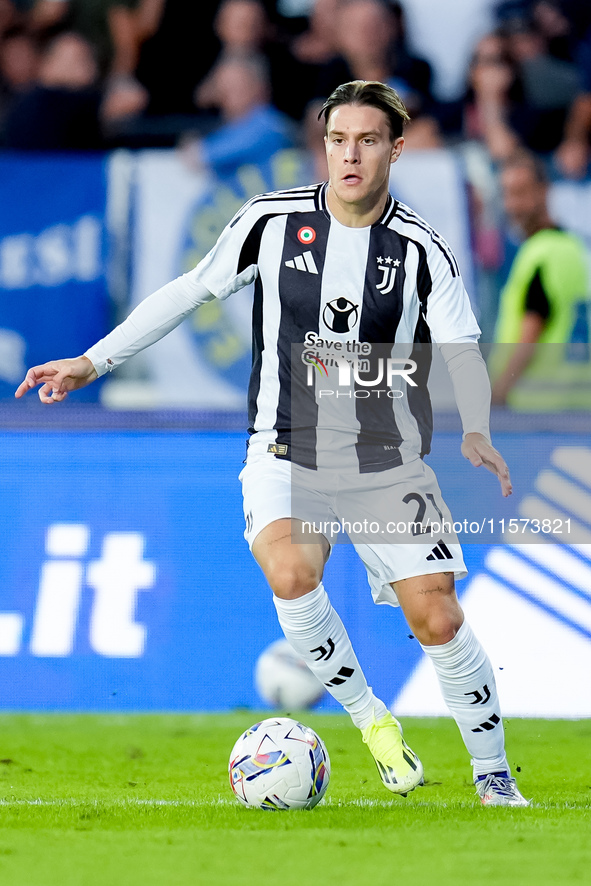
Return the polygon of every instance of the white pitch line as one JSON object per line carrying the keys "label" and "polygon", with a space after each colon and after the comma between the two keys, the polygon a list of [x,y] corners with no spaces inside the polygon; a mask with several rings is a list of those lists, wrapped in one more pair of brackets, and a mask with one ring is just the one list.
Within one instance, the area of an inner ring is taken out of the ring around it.
{"label": "white pitch line", "polygon": [[[236,800],[219,798],[205,801],[150,799],[133,798],[119,801],[102,801],[98,800],[80,801],[72,798],[43,800],[39,798],[30,800],[0,800],[0,808],[23,807],[23,806],[40,807],[83,808],[94,807],[118,807],[122,808],[132,806],[201,808],[208,807],[231,806],[241,810],[245,808]],[[404,803],[401,799],[381,800],[366,798],[347,800],[335,800],[328,798],[321,801],[316,808],[329,807],[336,809],[356,808],[379,809],[404,809]],[[466,798],[452,801],[420,801],[412,803],[412,808],[430,810],[437,808],[449,809],[450,813],[462,809],[479,809],[480,805],[477,801]],[[532,808],[548,810],[577,810],[591,808],[590,803],[578,804],[566,801],[556,803],[546,802],[532,802]]]}
{"label": "white pitch line", "polygon": [[73,798],[49,799],[35,798],[37,799],[16,799],[12,800],[0,799],[0,807],[12,807],[33,806],[74,808],[79,807],[119,807],[123,808],[129,806],[168,807],[180,807],[195,808],[225,806],[235,806],[237,801],[230,799],[220,798],[213,800],[198,801],[194,800],[177,800],[132,798],[117,800],[103,800],[99,799],[85,800],[80,800]]}
{"label": "white pitch line", "polygon": [[[11,801],[0,800],[0,808],[44,807],[70,809],[82,809],[90,807],[98,809],[128,808],[136,806],[144,806],[154,808],[168,807],[187,808],[201,808],[234,807],[238,809],[244,808],[237,800],[195,801],[153,800],[143,800],[139,798],[119,801],[102,801],[98,800],[82,801],[71,799],[37,799],[27,800],[23,799]],[[333,800],[329,798],[321,801],[316,808],[328,807],[334,809],[358,808],[375,809],[393,809],[397,807],[402,808],[404,804],[401,799],[385,800],[378,800],[367,798],[362,798],[344,801],[340,800]],[[433,804],[423,802],[412,805],[429,807]]]}
{"label": "white pitch line", "polygon": [[[27,806],[77,808],[88,807],[126,807],[133,806],[195,808],[233,806],[231,807],[242,808],[238,801],[231,798],[220,798],[200,801],[194,800],[179,800],[130,798],[118,800],[106,800],[94,799],[86,801],[73,798],[35,799],[16,799],[12,800],[0,799],[0,807],[18,807]],[[338,801],[326,798],[318,806],[348,807],[389,808],[398,804],[399,800],[379,800],[368,798],[362,798],[344,801]]]}

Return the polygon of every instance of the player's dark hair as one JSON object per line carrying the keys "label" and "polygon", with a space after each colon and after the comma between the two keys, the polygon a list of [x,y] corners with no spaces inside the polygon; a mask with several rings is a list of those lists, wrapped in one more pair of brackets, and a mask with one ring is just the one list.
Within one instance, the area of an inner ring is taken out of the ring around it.
{"label": "player's dark hair", "polygon": [[401,98],[393,88],[379,81],[370,81],[356,80],[341,85],[335,89],[323,105],[318,115],[319,120],[323,117],[327,128],[330,115],[333,110],[342,105],[364,105],[374,107],[384,112],[387,116],[392,140],[399,138],[402,134],[404,124],[411,119]]}

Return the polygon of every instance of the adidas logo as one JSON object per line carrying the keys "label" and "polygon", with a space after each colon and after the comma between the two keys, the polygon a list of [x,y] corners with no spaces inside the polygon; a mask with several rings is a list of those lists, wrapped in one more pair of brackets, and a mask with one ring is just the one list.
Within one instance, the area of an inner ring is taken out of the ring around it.
{"label": "adidas logo", "polygon": [[479,727],[473,728],[471,731],[474,733],[480,733],[484,731],[491,731],[497,726],[500,721],[500,717],[494,712],[489,719],[481,723]]}
{"label": "adidas logo", "polygon": [[337,675],[324,685],[329,686],[335,686],[342,685],[347,679],[353,675],[354,670],[346,666],[342,666]]}
{"label": "adidas logo", "polygon": [[440,539],[430,553],[426,558],[429,561],[448,559],[453,559],[453,556],[444,542]]}
{"label": "adidas logo", "polygon": [[301,255],[297,255],[292,260],[288,260],[284,263],[287,267],[293,269],[314,274],[318,274],[318,270],[311,252],[307,251]]}

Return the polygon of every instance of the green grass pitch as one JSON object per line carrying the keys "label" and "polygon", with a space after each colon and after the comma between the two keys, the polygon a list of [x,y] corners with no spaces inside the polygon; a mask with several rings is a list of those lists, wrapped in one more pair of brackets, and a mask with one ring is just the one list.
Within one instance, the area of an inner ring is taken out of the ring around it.
{"label": "green grass pitch", "polygon": [[424,761],[427,784],[404,799],[391,796],[379,782],[374,764],[358,733],[345,716],[305,713],[300,718],[318,731],[329,748],[333,773],[325,801],[312,811],[277,813],[243,809],[231,796],[226,773],[229,752],[238,734],[258,719],[256,713],[247,711],[216,715],[0,715],[0,885],[5,886],[231,886],[397,886],[451,886],[479,884],[558,886],[591,882],[591,721],[506,720],[508,752],[522,792],[536,803],[529,809],[484,809],[479,805],[470,781],[470,768],[454,722],[444,719],[406,719],[405,736]]}

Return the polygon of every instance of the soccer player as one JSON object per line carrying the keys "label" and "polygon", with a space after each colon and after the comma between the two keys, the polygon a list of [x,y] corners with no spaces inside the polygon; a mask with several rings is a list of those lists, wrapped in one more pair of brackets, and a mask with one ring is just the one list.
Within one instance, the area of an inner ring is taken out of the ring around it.
{"label": "soccer player", "polygon": [[[421,218],[389,195],[389,167],[401,156],[406,109],[395,90],[377,81],[354,81],[336,88],[324,105],[329,182],[255,197],[237,213],[208,255],[190,272],[163,287],[135,308],[130,317],[81,357],[51,362],[29,369],[16,397],[40,384],[39,397],[45,404],[59,401],[165,335],[202,303],[227,296],[254,280],[253,363],[249,387],[250,437],[246,464],[241,475],[248,542],[271,587],[279,621],[288,641],[353,719],[375,760],[382,782],[392,793],[405,795],[423,782],[423,764],[403,739],[400,725],[368,685],[346,631],[323,586],[323,570],[330,553],[331,531],[305,534],[306,524],[327,527],[338,516],[369,515],[371,525],[410,506],[420,534],[448,514],[434,474],[420,456],[429,451],[431,415],[424,393],[418,354],[433,342],[439,346],[451,374],[464,431],[463,454],[475,466],[484,465],[498,476],[503,496],[512,492],[507,465],[489,441],[490,384],[477,343],[479,331],[454,257],[445,241]],[[456,535],[443,532],[427,542],[404,536],[386,544],[371,533],[351,538],[365,566],[375,602],[401,606],[410,627],[434,665],[445,698],[471,756],[476,790],[484,805],[528,806],[510,773],[493,669],[465,619],[454,590],[454,577],[467,573]],[[386,366],[399,366],[394,396],[356,397],[367,382],[361,367],[338,356],[336,372],[355,372],[355,397],[331,397],[324,350],[328,345],[342,353],[385,353]],[[297,364],[310,372],[325,370],[326,385],[301,383]],[[403,348],[404,358],[388,358],[384,348]],[[292,359],[292,347],[308,364]],[[340,399],[343,411],[330,406]]]}

